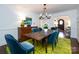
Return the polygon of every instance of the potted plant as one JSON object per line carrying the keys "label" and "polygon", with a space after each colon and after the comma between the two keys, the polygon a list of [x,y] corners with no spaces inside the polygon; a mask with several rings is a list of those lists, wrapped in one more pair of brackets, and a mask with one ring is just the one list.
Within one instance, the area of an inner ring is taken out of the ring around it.
{"label": "potted plant", "polygon": [[44,24],[43,28],[46,29],[48,29],[48,24]]}
{"label": "potted plant", "polygon": [[47,32],[48,28],[48,24],[44,24],[44,26],[43,27],[45,32]]}

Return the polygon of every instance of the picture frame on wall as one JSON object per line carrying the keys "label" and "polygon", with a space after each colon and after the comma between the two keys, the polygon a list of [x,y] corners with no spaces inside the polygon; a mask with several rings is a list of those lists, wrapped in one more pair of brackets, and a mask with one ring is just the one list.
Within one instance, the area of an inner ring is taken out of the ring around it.
{"label": "picture frame on wall", "polygon": [[28,17],[26,17],[25,21],[24,19],[24,24],[28,26],[28,25],[32,25],[32,18]]}

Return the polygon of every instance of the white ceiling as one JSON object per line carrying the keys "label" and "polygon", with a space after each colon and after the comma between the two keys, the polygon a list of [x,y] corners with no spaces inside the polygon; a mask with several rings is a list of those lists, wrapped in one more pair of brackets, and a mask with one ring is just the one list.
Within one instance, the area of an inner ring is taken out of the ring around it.
{"label": "white ceiling", "polygon": [[[38,13],[42,12],[43,8],[43,4],[10,4],[12,5],[8,5],[12,10],[24,12],[29,12]],[[79,4],[47,4],[47,12],[50,13],[54,13],[63,11],[73,9],[78,8]]]}

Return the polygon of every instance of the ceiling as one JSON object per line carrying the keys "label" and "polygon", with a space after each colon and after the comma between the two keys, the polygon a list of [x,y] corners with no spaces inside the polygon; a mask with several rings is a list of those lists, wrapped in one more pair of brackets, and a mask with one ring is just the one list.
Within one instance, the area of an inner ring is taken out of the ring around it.
{"label": "ceiling", "polygon": [[[39,13],[43,11],[43,4],[10,4],[7,6],[13,10],[23,12],[28,12]],[[55,13],[67,10],[69,10],[73,9],[78,8],[79,4],[47,4],[47,12],[50,13]]]}

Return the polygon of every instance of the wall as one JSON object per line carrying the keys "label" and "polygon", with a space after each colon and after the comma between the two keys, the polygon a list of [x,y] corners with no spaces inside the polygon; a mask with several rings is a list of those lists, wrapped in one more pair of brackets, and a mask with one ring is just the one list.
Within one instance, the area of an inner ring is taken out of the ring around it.
{"label": "wall", "polygon": [[0,5],[0,46],[3,45],[7,44],[6,43],[4,36],[5,34],[10,33],[14,36],[15,36],[16,40],[17,38],[17,25],[16,20],[17,22],[17,18],[16,14],[13,13],[8,7],[4,5]]}
{"label": "wall", "polygon": [[57,23],[59,19],[63,19],[65,24],[64,23],[64,28],[65,30],[68,26],[71,27],[70,21],[71,23],[70,18],[69,16],[59,16],[55,19],[57,20]]}
{"label": "wall", "polygon": [[[17,40],[18,38],[18,28],[17,30],[18,26],[20,26],[20,22],[19,24],[20,19],[18,18],[19,14],[18,16],[17,11],[14,10],[9,8],[8,5],[0,5],[0,46],[5,45],[6,44],[5,37],[4,38],[5,34],[12,34]],[[24,16],[31,17],[32,17],[33,20],[32,23],[33,21],[32,25],[37,25],[38,24],[37,15],[33,13],[26,13],[28,12],[24,13],[27,14]],[[36,22],[36,23],[35,24],[35,22]]]}
{"label": "wall", "polygon": [[7,44],[6,43],[5,38],[5,34],[9,34],[13,35],[16,39],[18,39],[17,36],[18,38],[17,32],[17,28],[6,28],[4,29],[0,29],[0,46]]}
{"label": "wall", "polygon": [[78,17],[77,26],[77,37],[79,43],[79,19]]}
{"label": "wall", "polygon": [[77,37],[79,43],[79,7],[77,10]]}
{"label": "wall", "polygon": [[70,10],[57,13],[53,14],[52,13],[53,18],[57,18],[59,16],[69,16],[70,17],[71,25],[71,37],[73,38],[77,38],[77,10],[75,9],[71,10]]}

